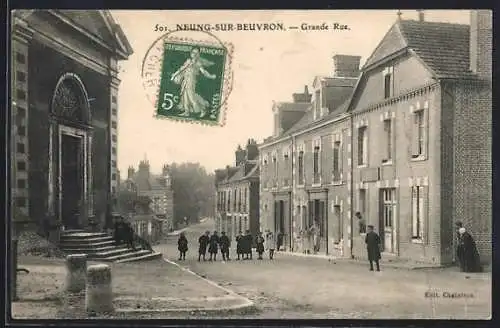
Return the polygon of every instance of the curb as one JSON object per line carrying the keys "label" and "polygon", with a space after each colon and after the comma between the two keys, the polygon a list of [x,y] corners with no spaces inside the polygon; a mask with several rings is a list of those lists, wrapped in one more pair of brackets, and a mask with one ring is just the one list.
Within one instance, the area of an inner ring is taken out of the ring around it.
{"label": "curb", "polygon": [[211,285],[222,290],[228,294],[233,296],[237,299],[243,300],[243,303],[238,305],[228,306],[218,308],[196,309],[185,309],[187,310],[179,309],[173,309],[172,312],[179,312],[179,310],[182,312],[209,312],[213,313],[220,312],[228,312],[242,310],[251,311],[256,309],[254,302],[247,298],[242,296],[231,290],[221,286],[213,281],[203,277],[197,273],[189,269],[182,266],[175,262],[163,257],[163,260],[168,263],[176,266],[182,270],[196,276]]}
{"label": "curb", "polygon": [[170,314],[181,314],[185,315],[204,314],[211,314],[232,313],[236,314],[241,313],[250,313],[258,310],[252,301],[251,304],[245,304],[247,303],[217,308],[191,308],[169,309],[151,309],[145,310],[128,308],[116,309],[114,313],[129,314],[163,314],[161,313]]}
{"label": "curb", "polygon": [[[339,264],[344,263],[360,265],[364,265],[368,264],[361,260],[331,256],[329,255],[313,255],[283,251],[278,253],[281,254],[291,256],[308,258],[324,260],[333,261],[338,261]],[[419,266],[411,266],[399,265],[393,262],[381,262],[380,264],[385,267],[403,270],[411,270],[409,271],[417,270],[444,269],[449,268],[453,265],[439,265],[431,266],[433,265]]]}

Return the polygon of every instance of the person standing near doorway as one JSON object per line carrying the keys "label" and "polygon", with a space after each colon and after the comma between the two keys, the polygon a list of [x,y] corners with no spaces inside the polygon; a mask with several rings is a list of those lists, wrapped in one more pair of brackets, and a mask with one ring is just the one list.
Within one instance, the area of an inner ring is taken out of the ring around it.
{"label": "person standing near doorway", "polygon": [[476,244],[473,238],[469,232],[468,233],[463,226],[458,229],[459,234],[459,238],[457,248],[457,256],[460,264],[461,272],[481,272],[482,270],[480,259]]}
{"label": "person standing near doorway", "polygon": [[209,241],[209,231],[207,231],[201,236],[200,236],[198,241],[199,243],[199,254],[198,261],[200,261],[203,256],[203,261],[207,260],[206,259],[206,254],[207,248]]}
{"label": "person standing near doorway", "polygon": [[370,271],[374,270],[373,266],[373,262],[375,262],[377,271],[380,271],[379,260],[381,259],[380,248],[380,238],[378,234],[374,230],[374,225],[368,225],[367,229],[367,233],[365,239],[365,241],[367,248],[368,259],[370,264]]}
{"label": "person standing near doorway", "polygon": [[281,250],[281,246],[283,245],[283,241],[284,237],[283,233],[280,231],[278,231],[277,236],[277,245],[276,250],[277,252]]}
{"label": "person standing near doorway", "polygon": [[255,241],[256,243],[256,250],[258,254],[258,259],[261,260],[263,259],[262,255],[264,252],[264,244],[265,240],[262,234],[262,232],[259,232],[257,236]]}

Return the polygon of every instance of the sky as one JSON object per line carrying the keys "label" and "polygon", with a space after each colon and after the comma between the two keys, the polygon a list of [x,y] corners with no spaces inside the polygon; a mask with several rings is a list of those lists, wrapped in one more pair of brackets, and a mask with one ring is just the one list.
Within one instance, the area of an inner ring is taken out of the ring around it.
{"label": "sky", "polygon": [[[309,91],[315,75],[328,76],[333,74],[333,54],[360,55],[362,65],[397,18],[397,10],[340,10],[318,11],[314,10],[258,11],[140,11],[114,10],[110,13],[123,30],[134,51],[127,61],[120,62],[120,76],[121,82],[118,97],[119,112],[118,157],[118,168],[125,173],[130,165],[136,167],[140,161],[147,157],[153,172],[159,172],[164,163],[200,162],[208,171],[234,164],[234,152],[238,144],[246,144],[247,138],[254,138],[259,142],[272,134],[272,101],[291,101],[292,93],[303,91],[305,85],[309,85]],[[286,26],[300,25],[304,23],[318,25],[324,22],[331,26],[336,23],[349,26],[349,30],[326,30],[248,31],[231,31],[211,32],[222,41],[232,43],[234,48],[232,64],[233,78],[233,88],[227,100],[226,122],[224,126],[205,126],[191,123],[160,120],[154,117],[154,105],[150,102],[141,77],[141,66],[148,49],[165,32],[155,31],[157,25],[175,29],[176,24],[231,23],[272,23],[282,23]],[[425,20],[469,24],[469,10],[427,10],[425,14]],[[406,19],[417,19],[418,15],[415,10],[403,10],[401,18]]]}

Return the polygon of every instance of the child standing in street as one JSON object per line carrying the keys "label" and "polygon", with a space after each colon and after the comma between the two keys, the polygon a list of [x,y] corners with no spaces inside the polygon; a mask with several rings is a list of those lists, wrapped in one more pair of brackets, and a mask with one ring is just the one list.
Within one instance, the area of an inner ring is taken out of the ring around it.
{"label": "child standing in street", "polygon": [[243,252],[244,236],[243,236],[241,231],[239,231],[239,232],[235,239],[236,240],[236,244],[237,260],[240,260],[240,254],[243,259]]}
{"label": "child standing in street", "polygon": [[185,236],[184,232],[181,232],[178,241],[179,259],[180,260],[185,260],[186,253],[188,250],[188,241],[186,237]]}
{"label": "child standing in street", "polygon": [[262,232],[259,232],[256,239],[256,250],[258,254],[258,259],[260,260],[264,259],[262,257],[262,255],[264,252],[264,244],[265,240],[262,234]]}
{"label": "child standing in street", "polygon": [[219,240],[223,261],[229,261],[229,255],[230,241],[225,232],[223,231],[222,230],[221,235],[220,240]]}
{"label": "child standing in street", "polygon": [[276,243],[276,239],[272,231],[267,230],[265,244],[266,248],[269,252],[269,256],[270,260],[273,260]]}

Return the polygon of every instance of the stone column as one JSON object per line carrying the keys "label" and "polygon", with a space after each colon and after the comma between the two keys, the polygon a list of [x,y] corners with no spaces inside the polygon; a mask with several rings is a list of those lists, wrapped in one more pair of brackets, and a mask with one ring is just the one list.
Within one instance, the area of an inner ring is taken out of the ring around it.
{"label": "stone column", "polygon": [[73,254],[67,256],[66,259],[67,276],[66,277],[66,291],[73,293],[77,293],[85,289],[86,283],[87,256],[86,254]]}
{"label": "stone column", "polygon": [[114,212],[115,210],[115,198],[117,191],[118,184],[117,163],[117,149],[118,127],[117,128],[118,120],[118,89],[120,82],[118,75],[117,63],[116,60],[112,59],[110,73],[110,100],[109,123],[110,145],[111,149],[110,162],[110,187],[112,206]]}
{"label": "stone column", "polygon": [[96,265],[92,265],[87,268],[87,281],[85,303],[86,311],[96,313],[108,313],[113,311],[113,302],[111,269],[109,265],[103,264],[98,264]]}

